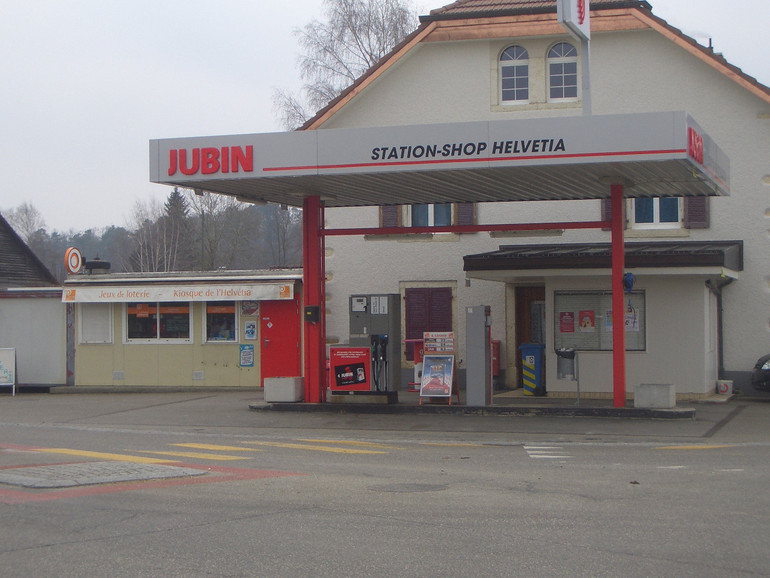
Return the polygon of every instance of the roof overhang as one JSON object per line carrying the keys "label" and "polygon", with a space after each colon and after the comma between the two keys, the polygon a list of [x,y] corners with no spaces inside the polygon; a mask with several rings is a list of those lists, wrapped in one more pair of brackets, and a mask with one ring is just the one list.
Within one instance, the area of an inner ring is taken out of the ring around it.
{"label": "roof overhang", "polygon": [[626,115],[583,116],[556,118],[305,131],[150,140],[150,178],[152,182],[227,194],[249,202],[272,202],[300,207],[307,196],[319,196],[326,207],[370,206],[421,203],[597,199],[609,197],[611,184],[624,184],[627,197],[729,195],[729,159],[685,111]]}
{"label": "roof overhang", "polygon": [[[518,279],[525,279],[567,276],[609,276],[611,272],[611,244],[607,243],[585,244],[533,245],[503,246],[498,250],[464,257],[464,268],[467,278],[507,282],[514,282]],[[680,275],[728,278],[736,278],[743,269],[743,241],[717,241],[689,242],[633,242],[625,244],[625,269],[637,275]]]}

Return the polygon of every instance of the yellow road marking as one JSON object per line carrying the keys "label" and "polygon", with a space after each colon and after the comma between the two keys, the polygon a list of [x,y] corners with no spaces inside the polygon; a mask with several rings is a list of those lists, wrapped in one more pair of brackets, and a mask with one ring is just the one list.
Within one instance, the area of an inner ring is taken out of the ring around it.
{"label": "yellow road marking", "polygon": [[34,451],[45,453],[51,453],[81,457],[86,457],[106,460],[148,464],[159,463],[168,463],[169,459],[161,459],[128,455],[111,453],[106,453],[82,450],[78,450],[65,448],[36,448]]}
{"label": "yellow road marking", "polygon": [[349,448],[341,448],[322,446],[290,443],[286,443],[259,441],[247,441],[243,443],[273,447],[293,449],[299,449],[334,453],[357,454],[383,454],[388,452],[372,450],[365,450]]}
{"label": "yellow road marking", "polygon": [[237,451],[252,452],[263,451],[253,448],[247,448],[239,446],[234,446],[211,444],[189,443],[168,444],[168,445],[179,447],[185,447],[195,449],[201,449],[215,451]]}
{"label": "yellow road marking", "polygon": [[141,451],[138,453],[143,453],[157,455],[161,455],[186,458],[220,461],[229,461],[246,459],[246,457],[221,454],[209,454],[197,452],[179,452],[157,451]]}
{"label": "yellow road marking", "polygon": [[455,443],[433,442],[421,442],[421,445],[437,446],[444,447],[483,447],[483,444],[467,443]]}
{"label": "yellow road marking", "polygon": [[720,449],[736,447],[732,445],[683,445],[681,446],[671,446],[657,447],[653,449],[660,450],[701,450]]}
{"label": "yellow road marking", "polygon": [[318,443],[349,445],[373,448],[386,449],[402,449],[395,446],[373,442],[354,441],[342,440],[311,439],[310,439],[299,439],[296,441]]}

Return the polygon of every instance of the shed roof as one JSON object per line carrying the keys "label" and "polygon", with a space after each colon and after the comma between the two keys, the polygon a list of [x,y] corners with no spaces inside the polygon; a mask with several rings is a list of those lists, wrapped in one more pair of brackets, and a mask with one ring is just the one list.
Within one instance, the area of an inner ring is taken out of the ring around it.
{"label": "shed roof", "polygon": [[[611,243],[593,243],[589,244],[572,244],[501,246],[497,251],[464,256],[464,268],[465,272],[542,270],[547,269],[610,269],[612,260]],[[743,242],[739,240],[730,241],[680,242],[633,242],[625,244],[625,265],[626,269],[645,268],[723,268],[737,272],[743,270]]]}

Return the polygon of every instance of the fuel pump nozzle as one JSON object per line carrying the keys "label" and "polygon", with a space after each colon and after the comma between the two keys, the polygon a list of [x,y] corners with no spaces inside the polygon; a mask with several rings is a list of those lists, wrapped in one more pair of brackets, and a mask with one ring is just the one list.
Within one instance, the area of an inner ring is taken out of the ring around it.
{"label": "fuel pump nozzle", "polygon": [[389,386],[388,379],[388,362],[387,353],[388,335],[371,335],[371,349],[372,371],[373,382],[377,391],[388,391]]}

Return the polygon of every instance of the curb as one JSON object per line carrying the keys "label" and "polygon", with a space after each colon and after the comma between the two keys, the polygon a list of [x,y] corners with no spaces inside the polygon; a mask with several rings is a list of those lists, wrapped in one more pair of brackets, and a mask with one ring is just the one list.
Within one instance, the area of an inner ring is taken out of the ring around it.
{"label": "curb", "polygon": [[532,407],[499,406],[479,407],[436,405],[425,405],[417,406],[409,405],[357,404],[328,404],[278,403],[251,403],[248,408],[253,411],[267,411],[309,413],[370,414],[405,415],[447,415],[470,416],[538,416],[628,418],[645,419],[695,419],[695,408],[676,408],[668,409],[646,408],[618,408],[566,406],[552,407]]}

